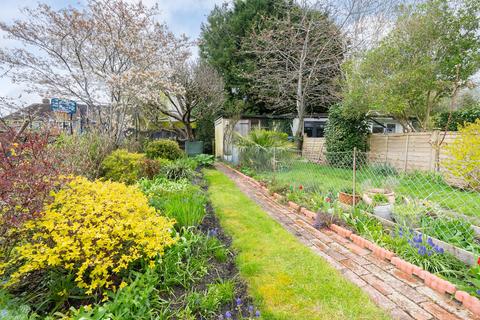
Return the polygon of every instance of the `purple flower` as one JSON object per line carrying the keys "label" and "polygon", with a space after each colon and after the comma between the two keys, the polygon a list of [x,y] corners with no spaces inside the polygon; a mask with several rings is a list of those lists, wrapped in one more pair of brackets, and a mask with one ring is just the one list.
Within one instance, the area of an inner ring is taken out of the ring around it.
{"label": "purple flower", "polygon": [[257,310],[255,314],[256,317],[260,317],[260,315],[261,315],[259,310]]}
{"label": "purple flower", "polygon": [[241,306],[242,304],[242,300],[239,298],[236,299],[236,304],[237,306]]}
{"label": "purple flower", "polygon": [[480,290],[476,290],[476,294],[479,295],[480,295]]}
{"label": "purple flower", "polygon": [[435,245],[432,239],[429,237],[427,241],[428,245],[430,245],[432,247],[436,246]]}
{"label": "purple flower", "polygon": [[228,311],[225,313],[225,317],[228,319],[231,319],[232,317],[232,315],[230,311]]}
{"label": "purple flower", "polygon": [[251,304],[248,308],[248,310],[251,314],[252,312],[253,314],[254,308]]}

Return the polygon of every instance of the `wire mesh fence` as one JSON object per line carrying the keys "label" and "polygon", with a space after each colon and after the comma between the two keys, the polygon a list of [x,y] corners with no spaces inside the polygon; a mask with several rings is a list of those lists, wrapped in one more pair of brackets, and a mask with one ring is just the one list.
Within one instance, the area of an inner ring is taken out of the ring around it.
{"label": "wire mesh fence", "polygon": [[[480,232],[480,199],[479,176],[474,172],[466,177],[453,174],[447,170],[439,172],[414,171],[408,172],[400,170],[386,160],[381,155],[355,151],[332,153],[324,152],[314,161],[304,158],[300,151],[281,148],[259,148],[251,147],[246,150],[242,150],[240,158],[240,169],[267,183],[271,191],[284,194],[288,199],[314,211],[327,210],[334,204],[345,204],[377,218],[434,238],[466,251],[473,255],[480,255],[480,244],[478,240]],[[465,167],[480,168],[480,163],[464,163]]]}

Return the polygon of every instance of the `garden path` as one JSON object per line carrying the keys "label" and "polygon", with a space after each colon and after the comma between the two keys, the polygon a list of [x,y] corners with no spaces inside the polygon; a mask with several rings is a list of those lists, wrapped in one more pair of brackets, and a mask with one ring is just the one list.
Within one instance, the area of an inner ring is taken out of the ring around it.
{"label": "garden path", "polygon": [[241,191],[254,201],[266,212],[286,229],[317,254],[326,260],[346,278],[366,292],[377,305],[390,313],[393,319],[418,320],[440,319],[438,320],[479,319],[455,300],[449,296],[441,294],[424,285],[421,280],[398,269],[392,264],[373,255],[371,251],[360,247],[349,240],[340,236],[329,229],[316,230],[304,216],[274,201],[272,197],[230,168],[222,164],[217,164],[216,167],[234,181]]}

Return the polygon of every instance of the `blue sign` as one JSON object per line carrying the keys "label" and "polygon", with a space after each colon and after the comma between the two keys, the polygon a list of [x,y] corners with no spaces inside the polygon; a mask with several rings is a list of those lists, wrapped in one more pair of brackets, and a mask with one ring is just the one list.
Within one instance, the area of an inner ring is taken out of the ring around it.
{"label": "blue sign", "polygon": [[62,99],[56,98],[52,98],[50,103],[52,111],[57,112],[61,112],[65,113],[72,114],[76,113],[76,110],[77,106],[75,101],[71,100]]}

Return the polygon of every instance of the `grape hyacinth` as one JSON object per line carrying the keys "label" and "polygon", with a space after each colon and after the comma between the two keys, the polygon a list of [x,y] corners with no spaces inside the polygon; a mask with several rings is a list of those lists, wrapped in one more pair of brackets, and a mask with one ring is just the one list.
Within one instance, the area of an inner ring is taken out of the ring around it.
{"label": "grape hyacinth", "polygon": [[441,246],[436,245],[432,238],[428,237],[426,242],[424,239],[424,235],[421,233],[416,233],[413,229],[409,229],[399,228],[397,235],[402,238],[407,240],[410,246],[417,249],[417,253],[421,256],[430,256],[433,254],[444,254],[444,250]]}

